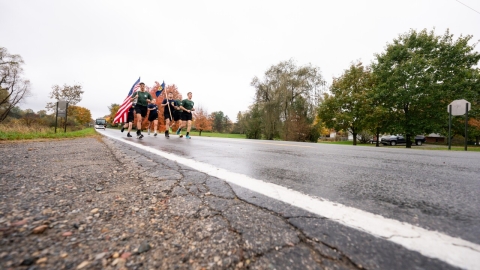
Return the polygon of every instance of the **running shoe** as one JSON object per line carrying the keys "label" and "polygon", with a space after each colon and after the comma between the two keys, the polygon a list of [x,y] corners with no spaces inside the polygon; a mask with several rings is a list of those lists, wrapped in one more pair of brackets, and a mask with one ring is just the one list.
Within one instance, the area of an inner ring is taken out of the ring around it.
{"label": "running shoe", "polygon": [[176,134],[179,135],[181,131],[181,128],[179,128],[178,130],[177,128]]}
{"label": "running shoe", "polygon": [[148,129],[148,133],[146,134],[150,135],[150,129]]}
{"label": "running shoe", "polygon": [[155,138],[157,135],[157,133],[154,133]]}
{"label": "running shoe", "polygon": [[186,135],[186,139],[191,139],[190,135]]}
{"label": "running shoe", "polygon": [[123,133],[125,128],[123,126],[121,129],[122,134]]}
{"label": "running shoe", "polygon": [[141,133],[138,138],[138,139],[142,139],[144,137]]}
{"label": "running shoe", "polygon": [[127,137],[134,137],[129,133],[128,132]]}

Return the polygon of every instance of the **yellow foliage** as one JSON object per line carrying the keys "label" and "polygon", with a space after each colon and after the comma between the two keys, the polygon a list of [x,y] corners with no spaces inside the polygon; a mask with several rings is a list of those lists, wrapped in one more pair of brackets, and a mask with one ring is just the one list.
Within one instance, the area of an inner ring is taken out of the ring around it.
{"label": "yellow foliage", "polygon": [[75,118],[78,123],[82,125],[86,124],[90,122],[92,117],[91,114],[90,110],[87,109],[83,107],[73,105],[69,105],[71,106],[68,106],[68,115]]}

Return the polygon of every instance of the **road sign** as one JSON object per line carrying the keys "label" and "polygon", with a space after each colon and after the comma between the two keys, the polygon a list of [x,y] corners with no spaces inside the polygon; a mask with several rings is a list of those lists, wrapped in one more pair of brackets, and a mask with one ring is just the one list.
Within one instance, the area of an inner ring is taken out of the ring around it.
{"label": "road sign", "polygon": [[59,100],[58,103],[58,110],[57,108],[58,117],[66,117],[67,103],[67,102],[63,100]]}
{"label": "road sign", "polygon": [[471,108],[471,103],[463,99],[459,99],[461,100],[455,100],[449,104],[447,108],[447,112],[449,112],[449,141],[448,148],[450,151],[451,147],[451,122],[452,116],[466,115],[465,116],[465,151],[467,151],[468,129],[468,112]]}
{"label": "road sign", "polygon": [[455,100],[448,105],[447,108],[447,112],[450,112],[450,106],[451,104],[452,115],[455,116],[461,115],[465,115],[467,107],[466,109],[467,103],[468,105],[468,110],[472,109],[471,108],[471,103],[463,99],[459,99],[461,100]]}

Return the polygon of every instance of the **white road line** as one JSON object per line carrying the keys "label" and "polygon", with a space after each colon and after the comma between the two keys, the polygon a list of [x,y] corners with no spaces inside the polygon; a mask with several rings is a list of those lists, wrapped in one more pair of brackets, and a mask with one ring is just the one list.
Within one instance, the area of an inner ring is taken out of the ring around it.
{"label": "white road line", "polygon": [[315,198],[287,188],[260,180],[241,174],[232,172],[204,163],[178,156],[132,142],[120,139],[105,133],[100,133],[106,136],[171,160],[218,178],[269,197],[281,201],[335,221],[347,226],[398,244],[410,250],[416,251],[427,257],[434,258],[464,269],[480,269],[480,245],[458,238],[449,236],[440,232],[427,230],[417,226],[384,217],[361,210],[332,202],[322,198]]}

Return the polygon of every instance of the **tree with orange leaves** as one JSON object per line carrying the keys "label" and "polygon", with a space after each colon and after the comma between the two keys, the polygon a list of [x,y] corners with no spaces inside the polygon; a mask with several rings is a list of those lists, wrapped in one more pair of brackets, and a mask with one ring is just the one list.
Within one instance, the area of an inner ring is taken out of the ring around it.
{"label": "tree with orange leaves", "polygon": [[193,113],[195,118],[194,125],[195,129],[199,131],[199,136],[201,136],[202,131],[211,131],[212,129],[212,122],[208,115],[208,112],[205,110],[200,106],[199,105]]}
{"label": "tree with orange leaves", "polygon": [[476,145],[480,145],[480,120],[478,120],[474,118],[470,118],[468,122],[468,123],[470,126],[471,127],[470,132],[475,139],[475,141]]}
{"label": "tree with orange leaves", "polygon": [[78,106],[73,105],[69,105],[71,106],[68,106],[68,115],[74,118],[78,124],[83,125],[84,125],[90,122],[92,118],[90,110],[86,108]]}

